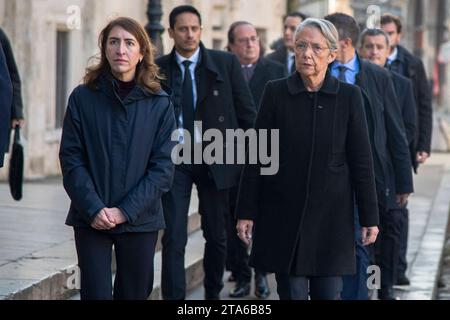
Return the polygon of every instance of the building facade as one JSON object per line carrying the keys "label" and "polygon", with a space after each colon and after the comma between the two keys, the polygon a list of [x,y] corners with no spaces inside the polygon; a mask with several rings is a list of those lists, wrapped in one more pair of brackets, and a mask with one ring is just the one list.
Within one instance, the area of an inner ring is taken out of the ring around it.
{"label": "building facade", "polygon": [[[80,83],[89,59],[98,53],[97,39],[100,31],[112,17],[130,16],[145,25],[148,21],[147,11],[149,0],[131,0],[127,1],[115,0],[0,0],[0,25],[8,35],[12,44],[23,84],[23,97],[27,124],[23,131],[26,145],[26,166],[25,175],[27,179],[36,179],[60,174],[58,155],[62,122],[69,93]],[[361,24],[367,18],[367,7],[371,4],[381,5],[382,10],[397,13],[403,17],[406,24],[405,43],[407,47],[422,55],[431,78],[443,28],[448,25],[448,7],[444,6],[446,10],[442,11],[442,3],[446,4],[447,0],[423,1],[419,0],[373,1],[343,0],[161,0],[162,14],[161,23],[166,31],[169,26],[168,15],[172,8],[182,4],[191,4],[198,8],[203,18],[203,31],[202,40],[207,47],[223,50],[227,43],[227,31],[230,24],[237,20],[246,20],[255,24],[264,43],[269,44],[280,37],[282,32],[282,17],[288,10],[295,9],[316,17],[321,17],[330,12],[340,11],[354,15]],[[162,37],[164,52],[168,53],[172,48],[172,41],[165,30]],[[5,179],[7,168],[0,170],[0,179]],[[450,96],[442,100],[442,105],[449,105]],[[445,67],[440,76],[448,74]],[[443,17],[439,23],[435,17]]]}

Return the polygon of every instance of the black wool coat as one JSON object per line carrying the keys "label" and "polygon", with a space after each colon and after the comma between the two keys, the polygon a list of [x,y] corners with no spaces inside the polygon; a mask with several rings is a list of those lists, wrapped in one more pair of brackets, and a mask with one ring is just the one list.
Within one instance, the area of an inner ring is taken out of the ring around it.
{"label": "black wool coat", "polygon": [[362,92],[369,131],[369,137],[371,142],[379,204],[382,210],[390,207],[390,200],[397,194],[402,194],[414,192],[410,155],[407,138],[402,115],[392,79],[388,70],[360,58],[360,70],[356,77],[356,84]]}
{"label": "black wool coat", "polygon": [[[218,129],[225,138],[227,129],[246,129],[253,128],[256,115],[256,107],[247,84],[242,73],[241,66],[236,57],[231,53],[207,49],[200,42],[200,60],[195,71],[195,78],[197,90],[197,104],[195,112],[195,121],[201,121],[203,132],[209,129]],[[182,73],[176,61],[175,48],[171,53],[156,60],[166,78],[164,84],[172,90],[171,97],[175,110],[176,120],[178,121],[182,112],[182,97],[181,93],[182,81]],[[208,165],[208,169],[214,180],[217,189],[221,190],[233,187],[238,184],[242,165],[224,163]],[[223,144],[225,148],[237,148],[232,142]]]}
{"label": "black wool coat", "polygon": [[355,273],[354,202],[359,208],[361,226],[377,226],[379,221],[372,157],[361,93],[357,86],[341,83],[328,72],[321,90],[315,93],[306,91],[298,72],[287,78],[269,82],[266,86],[256,124],[256,129],[278,129],[280,137],[279,146],[279,172],[271,176],[261,176],[260,171],[262,165],[246,165],[242,176],[236,212],[238,218],[253,220],[255,224],[253,244],[251,255],[251,265],[258,269],[270,272],[308,276],[335,276]]}
{"label": "black wool coat", "polygon": [[284,69],[283,65],[274,61],[264,58],[260,58],[257,63],[252,77],[248,83],[251,92],[256,106],[259,110],[260,103],[265,86],[268,81],[283,78],[284,76]]}
{"label": "black wool coat", "polygon": [[[414,143],[416,151],[425,151],[430,153],[431,149],[433,112],[432,105],[432,97],[431,90],[426,73],[424,65],[420,58],[413,55],[405,48],[401,45],[397,46],[398,52],[397,60],[393,61],[390,67],[391,70],[397,72],[411,80],[413,84],[414,94],[416,102],[417,114],[417,130]],[[414,162],[413,164],[416,170],[418,165],[414,156]]]}
{"label": "black wool coat", "polygon": [[286,76],[290,75],[290,70],[288,69],[289,67],[287,64],[287,48],[283,45],[281,46],[273,52],[265,56],[268,60],[274,61],[283,65],[283,68],[284,76]]}

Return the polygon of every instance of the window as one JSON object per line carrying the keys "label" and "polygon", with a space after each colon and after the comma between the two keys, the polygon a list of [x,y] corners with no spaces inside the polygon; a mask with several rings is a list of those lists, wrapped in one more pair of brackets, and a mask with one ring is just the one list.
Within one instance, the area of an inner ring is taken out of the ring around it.
{"label": "window", "polygon": [[56,83],[55,126],[56,129],[62,128],[63,122],[67,101],[68,74],[69,52],[69,32],[65,31],[57,31],[56,56]]}

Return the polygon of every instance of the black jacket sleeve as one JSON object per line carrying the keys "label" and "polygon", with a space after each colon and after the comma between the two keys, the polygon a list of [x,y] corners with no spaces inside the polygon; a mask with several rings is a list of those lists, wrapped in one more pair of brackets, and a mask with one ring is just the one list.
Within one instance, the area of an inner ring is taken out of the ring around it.
{"label": "black jacket sleeve", "polygon": [[383,95],[385,110],[385,122],[387,134],[387,147],[389,151],[394,170],[396,193],[401,194],[411,193],[414,191],[410,155],[403,120],[398,101],[391,78],[386,78],[383,91],[385,95]]}
{"label": "black jacket sleeve", "polygon": [[9,40],[3,30],[0,27],[0,41],[2,45],[5,57],[11,80],[13,87],[13,105],[11,117],[13,119],[24,119],[22,98],[21,89],[21,81],[19,73],[13,53],[13,51]]}
{"label": "black jacket sleeve", "polygon": [[93,181],[87,166],[87,158],[84,138],[82,134],[80,119],[77,103],[76,90],[70,97],[64,121],[62,135],[61,145],[59,155],[63,177],[63,185],[73,204],[88,224],[91,224],[99,211],[106,207],[97,192]]}
{"label": "black jacket sleeve", "polygon": [[[261,174],[261,162],[257,160],[257,164],[250,164],[248,152],[247,153],[247,160],[242,173],[236,209],[236,215],[238,219],[251,220],[256,220],[256,218],[259,213],[259,196],[263,177]],[[256,122],[255,127],[259,142],[259,129],[274,129],[275,110],[275,106],[273,102],[273,93],[271,89],[271,84],[269,81],[265,88],[261,102],[261,105]],[[270,137],[270,130],[269,130],[268,134]],[[271,154],[274,151],[270,151]]]}
{"label": "black jacket sleeve", "polygon": [[431,144],[433,120],[432,114],[433,112],[432,108],[432,104],[431,91],[428,83],[426,74],[424,66],[421,60],[417,59],[415,66],[415,78],[414,80],[417,92],[417,113],[419,126],[418,127],[418,138],[416,150],[419,151],[424,151],[430,154],[431,148]]}
{"label": "black jacket sleeve", "polygon": [[355,87],[351,101],[352,104],[350,108],[348,128],[348,137],[346,146],[352,184],[354,186],[356,203],[358,207],[359,218],[361,226],[368,227],[377,226],[379,223],[377,193],[376,193],[374,169],[373,159],[371,150],[368,130],[364,108],[363,98],[359,89]]}
{"label": "black jacket sleeve", "polygon": [[416,106],[412,84],[410,80],[404,83],[406,84],[404,92],[400,93],[405,95],[403,100],[402,113],[408,144],[410,145],[414,143],[417,126],[417,117]]}

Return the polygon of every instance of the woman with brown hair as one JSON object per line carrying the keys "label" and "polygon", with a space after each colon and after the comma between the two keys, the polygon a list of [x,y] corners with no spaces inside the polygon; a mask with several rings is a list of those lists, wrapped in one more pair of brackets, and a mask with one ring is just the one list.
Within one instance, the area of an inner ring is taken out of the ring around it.
{"label": "woman with brown hair", "polygon": [[[75,241],[81,275],[81,299],[147,299],[153,288],[153,262],[158,231],[165,227],[161,204],[161,194],[169,190],[172,181],[174,168],[171,159],[171,151],[174,145],[170,138],[175,125],[173,108],[168,95],[161,89],[159,71],[154,62],[153,48],[145,31],[139,23],[129,18],[119,18],[112,21],[104,28],[99,37],[100,57],[99,63],[87,69],[83,85],[78,86],[70,96],[63,128],[60,155],[64,186],[71,200],[71,204],[66,222],[70,226],[74,227]],[[117,266],[113,295],[111,267],[111,253],[114,244]]]}

